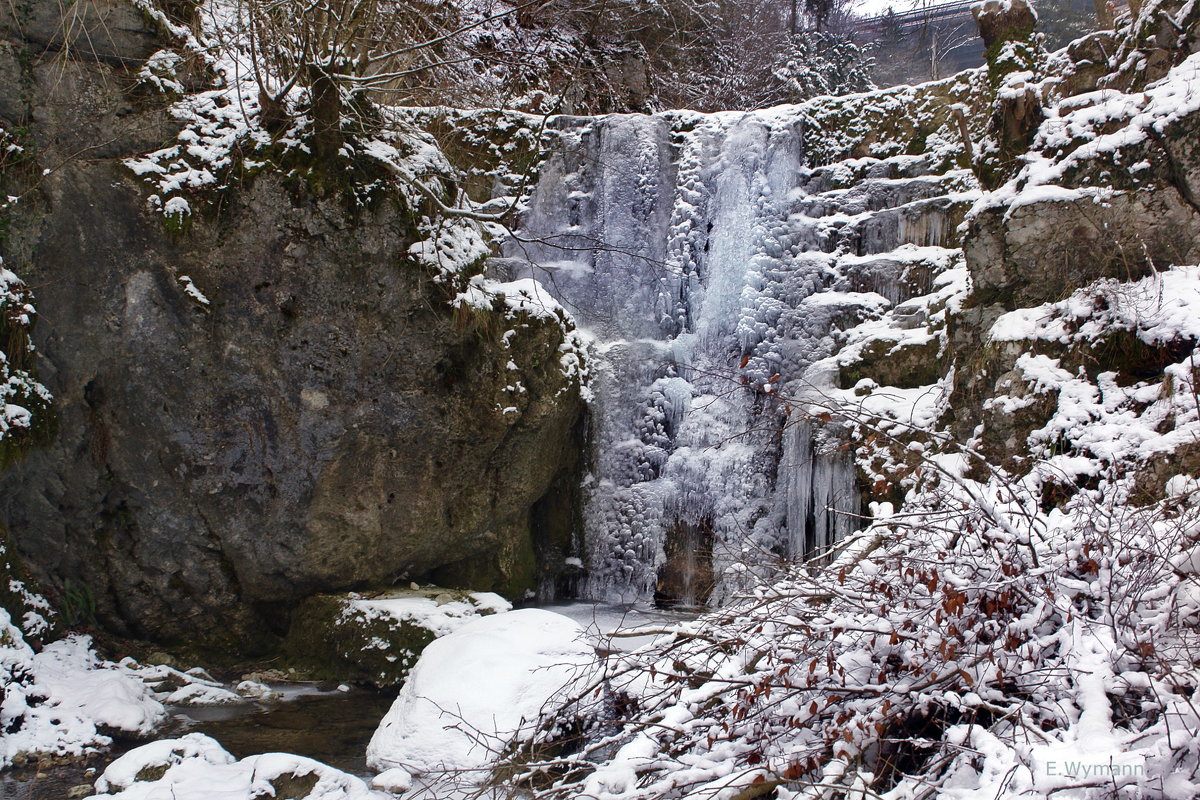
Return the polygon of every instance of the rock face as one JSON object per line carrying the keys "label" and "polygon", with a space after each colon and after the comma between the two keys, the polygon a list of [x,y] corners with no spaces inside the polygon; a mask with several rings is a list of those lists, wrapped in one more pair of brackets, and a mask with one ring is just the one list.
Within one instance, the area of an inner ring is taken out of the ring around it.
{"label": "rock face", "polygon": [[[441,583],[518,595],[534,586],[538,568],[531,509],[574,468],[581,402],[558,367],[563,328],[555,322],[485,310],[456,314],[446,289],[404,256],[414,239],[410,215],[385,198],[370,210],[350,210],[340,197],[318,198],[298,183],[267,173],[223,198],[219,210],[195,215],[186,234],[173,233],[146,207],[145,188],[119,161],[74,159],[42,177],[14,216],[4,261],[34,287],[43,321],[38,337],[43,381],[55,395],[61,435],[0,477],[0,518],[37,574],[54,587],[69,579],[93,596],[100,621],[125,633],[165,640],[205,641],[245,652],[285,632],[291,608],[312,592],[364,587],[436,573]],[[104,156],[137,151],[166,118],[161,107],[112,92],[131,83],[120,65],[64,59],[61,73],[95,77],[95,109],[118,109],[78,135],[99,137],[123,128],[100,129],[119,116],[132,137],[104,144]],[[57,84],[37,77],[63,54],[20,41],[30,93],[17,122],[31,122],[43,153],[71,152],[63,114],[77,114],[88,96],[60,105]],[[527,390],[514,399],[503,390],[516,377]],[[539,536],[563,538],[538,520]]]}
{"label": "rock face", "polygon": [[987,0],[971,8],[986,48],[990,48],[1003,41],[1026,37],[1033,32],[1038,16],[1026,0]]}
{"label": "rock face", "polygon": [[[333,204],[292,197],[274,180],[262,179],[214,221],[198,221],[189,235],[175,242],[143,208],[140,194],[117,166],[76,167],[47,184],[48,205],[25,272],[38,287],[44,318],[42,375],[56,398],[62,434],[52,446],[34,453],[2,479],[4,520],[31,561],[52,576],[74,576],[92,588],[108,621],[122,620],[133,634],[170,638],[245,628],[266,619],[281,627],[292,603],[314,591],[382,584],[473,561],[472,588],[517,594],[532,586],[535,566],[529,512],[555,478],[573,463],[573,430],[581,409],[551,357],[563,338],[558,326],[531,321],[504,351],[502,319],[456,324],[441,287],[399,257],[409,244],[403,215],[389,208],[353,217]],[[527,392],[514,402],[502,397],[508,359],[519,365]],[[184,275],[212,302],[201,306],[185,292]]]}
{"label": "rock face", "polygon": [[1011,209],[1003,207],[989,210],[971,221],[969,234],[965,238],[965,250],[978,296],[983,303],[997,303],[1012,308],[1060,299],[1073,289],[1103,277],[1132,279],[1149,273],[1155,265],[1193,263],[1200,255],[1200,246],[1194,236],[1198,218],[1195,210],[1175,192],[1153,188],[1096,202],[1091,198],[1052,198]]}
{"label": "rock face", "polygon": [[[1158,2],[1119,40],[1106,32],[1078,41],[1064,52],[1072,62],[1054,81],[1058,118],[1044,121],[1022,156],[1022,167],[988,204],[969,217],[962,243],[973,290],[971,301],[953,323],[950,346],[959,366],[950,406],[960,438],[977,435],[979,449],[993,462],[1010,467],[1027,453],[1027,437],[1049,419],[1059,400],[1055,392],[1038,392],[1015,366],[1023,351],[1036,351],[1075,371],[1110,370],[1122,384],[1161,376],[1163,367],[1185,357],[1196,344],[1189,340],[1148,344],[1121,330],[1071,343],[989,342],[989,328],[1004,312],[1054,303],[1102,279],[1130,283],[1174,266],[1200,262],[1200,150],[1197,146],[1200,118],[1194,102],[1167,95],[1153,83],[1197,50],[1191,43],[1200,27],[1200,16],[1190,4]],[[1099,54],[1114,49],[1141,53],[1130,65],[1109,73]],[[1096,124],[1078,124],[1105,101],[1120,109]],[[1175,18],[1178,29],[1160,42],[1152,20]],[[1005,66],[993,62],[991,81],[1001,86]],[[993,401],[997,398],[1020,397],[1019,409]]]}

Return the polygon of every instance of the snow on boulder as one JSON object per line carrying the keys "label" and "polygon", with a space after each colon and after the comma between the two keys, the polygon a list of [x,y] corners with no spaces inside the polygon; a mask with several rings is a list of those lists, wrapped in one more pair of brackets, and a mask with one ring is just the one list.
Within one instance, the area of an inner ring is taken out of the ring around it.
{"label": "snow on boulder", "polygon": [[166,718],[165,710],[135,673],[121,666],[105,662],[96,655],[87,636],[74,635],[50,644],[33,658],[36,689],[53,709],[48,715],[61,719],[76,717],[81,723],[143,736],[151,734]]}
{"label": "snow on boulder", "polygon": [[389,800],[394,796],[371,790],[361,779],[309,758],[285,753],[270,753],[253,756],[237,761],[214,740],[202,734],[192,733],[177,739],[157,741],[135,749],[114,761],[96,783],[97,797],[125,800],[156,800],[160,798],[175,800],[247,800],[271,797],[299,800]]}
{"label": "snow on boulder", "polygon": [[[595,663],[594,649],[585,638],[585,632],[573,619],[541,609],[525,609],[479,619],[430,644],[423,652],[398,697],[371,740],[367,753],[368,766],[380,770],[401,768],[419,777],[450,770],[464,771],[487,770],[511,740],[527,738],[544,708],[587,680]],[[486,774],[477,773],[472,779],[485,780]]]}
{"label": "snow on boulder", "polygon": [[35,654],[5,610],[0,607],[0,685],[4,702],[0,708],[0,768],[42,757],[62,758],[84,756],[111,744],[110,732],[145,737],[167,719],[166,711],[136,673],[126,667],[100,659],[92,648],[90,637],[73,635],[45,646],[41,652]]}

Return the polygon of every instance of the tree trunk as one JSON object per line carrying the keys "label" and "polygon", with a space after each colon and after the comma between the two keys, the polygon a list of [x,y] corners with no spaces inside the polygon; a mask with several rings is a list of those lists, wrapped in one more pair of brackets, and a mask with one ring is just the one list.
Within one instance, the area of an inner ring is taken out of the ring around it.
{"label": "tree trunk", "polygon": [[342,107],[339,87],[333,78],[323,71],[316,71],[310,89],[312,98],[311,109],[314,129],[313,144],[313,155],[323,167],[331,166],[337,158],[342,145],[341,117]]}

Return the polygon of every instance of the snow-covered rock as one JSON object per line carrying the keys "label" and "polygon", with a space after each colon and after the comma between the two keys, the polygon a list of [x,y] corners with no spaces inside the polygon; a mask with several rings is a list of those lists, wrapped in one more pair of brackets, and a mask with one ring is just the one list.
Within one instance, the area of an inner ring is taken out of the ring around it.
{"label": "snow-covered rock", "polygon": [[371,740],[367,753],[368,765],[379,770],[400,768],[419,776],[451,769],[469,778],[486,779],[485,771],[510,741],[528,737],[542,712],[558,698],[586,681],[595,663],[594,651],[579,624],[562,615],[539,609],[525,609],[476,620],[427,646],[403,689]]}
{"label": "snow-covered rock", "polygon": [[192,733],[177,739],[159,740],[131,751],[112,763],[96,783],[99,798],[119,798],[123,800],[151,800],[155,798],[170,798],[174,800],[247,800],[266,797],[289,798],[296,800],[384,800],[393,796],[371,790],[363,780],[306,757],[282,753],[271,753],[253,756],[237,761],[214,740],[202,734]]}
{"label": "snow-covered rock", "polygon": [[471,593],[434,588],[390,591],[367,595],[353,593],[343,596],[316,595],[302,604],[294,618],[285,647],[290,657],[316,678],[367,682],[380,687],[398,686],[402,683],[424,648],[437,637],[444,636],[485,615],[509,611],[512,605],[498,595],[488,592]]}
{"label": "snow-covered rock", "polygon": [[0,709],[0,768],[31,757],[73,757],[86,755],[111,744],[109,733],[116,731],[131,736],[149,736],[166,718],[166,711],[135,671],[124,665],[104,661],[95,654],[88,636],[73,635],[48,645],[35,654],[4,608],[0,608],[0,684],[3,688],[3,704]]}

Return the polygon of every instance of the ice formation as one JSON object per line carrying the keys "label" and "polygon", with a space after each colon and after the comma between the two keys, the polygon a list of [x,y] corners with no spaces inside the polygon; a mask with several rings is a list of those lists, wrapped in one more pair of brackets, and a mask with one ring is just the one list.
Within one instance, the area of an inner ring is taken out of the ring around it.
{"label": "ice formation", "polygon": [[[817,553],[856,527],[859,502],[852,462],[835,429],[820,422],[821,393],[804,374],[812,364],[835,354],[844,342],[840,333],[934,287],[918,281],[952,265],[956,252],[945,248],[963,211],[976,196],[967,172],[937,175],[918,158],[842,162],[834,170],[806,166],[803,106],[752,113],[617,115],[596,119],[556,118],[549,155],[527,204],[521,231],[508,242],[501,267],[511,277],[536,277],[592,336],[593,450],[584,515],[589,598],[625,602],[663,599],[687,602],[720,602],[772,564]],[[664,587],[663,571],[672,551],[707,560],[707,586]]]}

